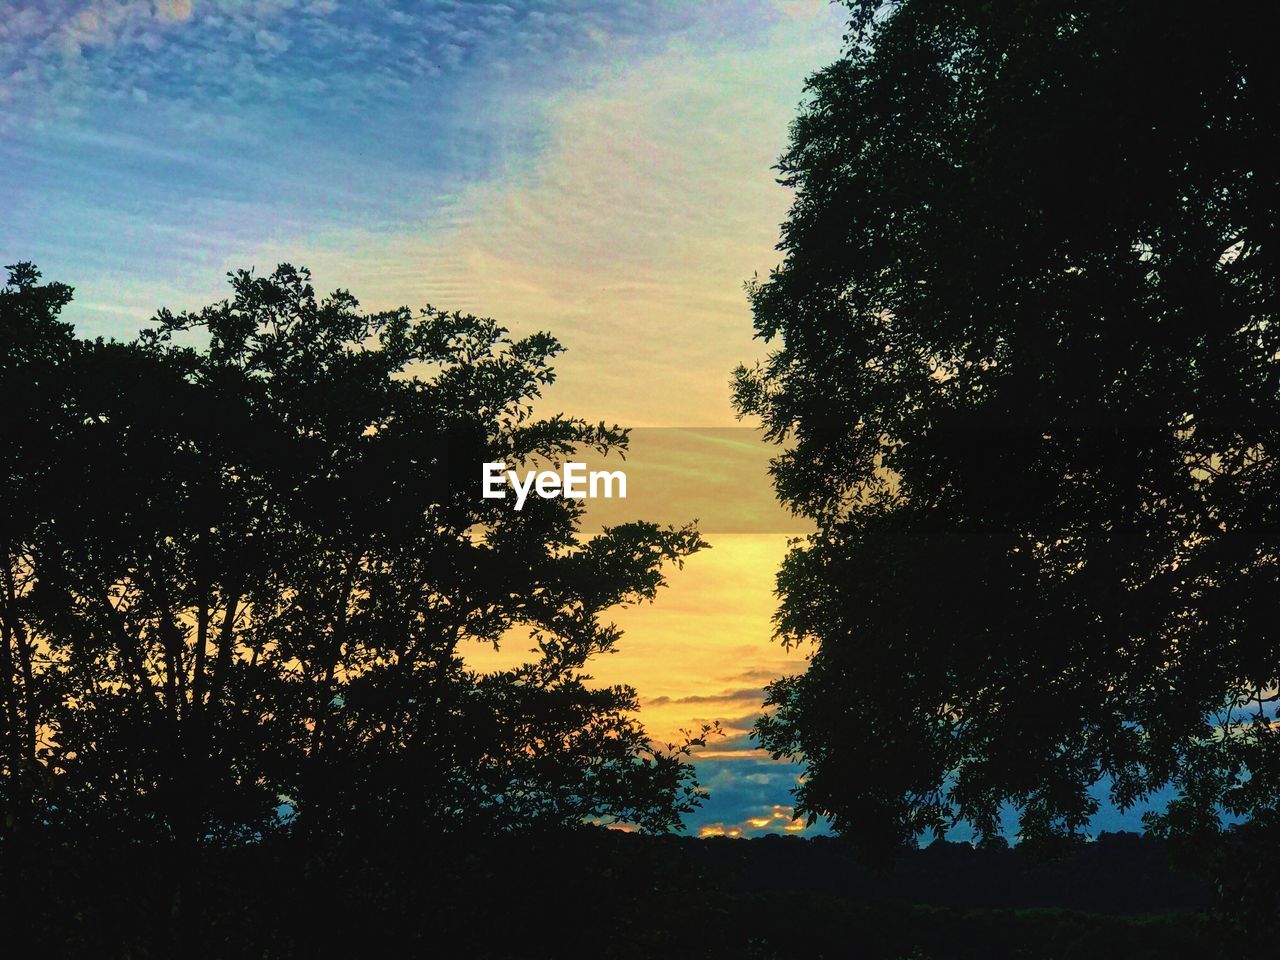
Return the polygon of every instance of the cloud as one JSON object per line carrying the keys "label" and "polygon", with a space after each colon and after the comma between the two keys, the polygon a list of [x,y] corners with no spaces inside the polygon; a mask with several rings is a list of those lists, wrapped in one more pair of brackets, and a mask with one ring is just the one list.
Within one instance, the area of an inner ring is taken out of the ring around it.
{"label": "cloud", "polygon": [[660,52],[646,57],[624,57],[615,39],[596,80],[552,95],[510,87],[487,120],[514,142],[497,170],[436,204],[411,231],[338,230],[299,242],[265,245],[257,260],[290,259],[301,248],[317,273],[365,277],[364,297],[379,305],[431,302],[496,318],[519,331],[550,328],[568,347],[547,405],[635,426],[734,426],[728,380],[735,364],[759,356],[743,283],[776,265],[777,230],[791,199],[771,170],[782,150],[807,74],[833,57],[840,45],[840,20],[830,11],[823,17],[765,23],[749,38],[716,36],[728,28],[712,17],[697,29],[703,36],[674,35]]}
{"label": "cloud", "polygon": [[772,670],[768,670],[756,669],[737,674],[734,679],[741,682],[770,682],[778,678],[780,675]]}
{"label": "cloud", "polygon": [[[711,758],[696,756],[695,763],[700,783],[709,791],[709,797],[704,806],[686,818],[687,828],[696,834],[709,826],[715,835],[732,835],[729,830],[736,829],[741,836],[756,833],[799,833],[804,825],[793,817],[793,792],[802,775],[800,766],[794,763],[774,760],[766,754],[753,750],[737,750],[732,756]],[[829,832],[829,825],[819,820],[809,831],[824,834]]]}
{"label": "cloud", "polygon": [[754,834],[777,833],[800,833],[810,828],[804,819],[796,819],[793,806],[775,804],[762,812],[735,823],[714,822],[702,824],[698,829],[698,836],[704,838],[721,837],[738,838]]}
{"label": "cloud", "polygon": [[[606,5],[570,0],[548,5],[532,0],[495,4],[479,0],[430,0],[415,4],[368,0],[340,4],[323,0],[158,0],[53,0],[14,11],[0,2],[0,75],[6,100],[31,119],[50,108],[63,117],[78,115],[102,100],[118,100],[139,89],[149,101],[207,113],[233,105],[261,114],[264,101],[323,93],[328,103],[375,104],[425,78],[470,68],[479,75],[521,72],[527,82],[558,65],[570,70],[605,38],[609,44],[632,39],[639,45],[695,20],[690,13],[652,0],[624,0]],[[300,55],[284,61],[279,54],[296,47]]]}
{"label": "cloud", "polygon": [[193,16],[193,0],[92,0],[87,4],[55,0],[36,8],[28,7],[16,12],[8,21],[8,26],[0,31],[0,50],[12,57],[14,51],[10,45],[20,42],[28,44],[28,52],[37,57],[55,52],[69,58],[76,58],[88,47],[109,47],[120,43],[139,42],[148,31],[161,26],[185,22]]}
{"label": "cloud", "polygon": [[158,15],[163,19],[174,21],[184,21],[191,18],[193,10],[193,0],[157,0],[156,5]]}
{"label": "cloud", "polygon": [[652,707],[672,705],[691,705],[722,704],[740,701],[759,702],[763,700],[763,690],[758,688],[723,691],[715,694],[699,694],[675,698],[663,696],[654,697],[644,701],[644,705]]}
{"label": "cloud", "polygon": [[777,763],[785,763],[785,761],[775,761],[767,751],[757,745],[752,731],[754,724],[760,715],[759,712],[745,716],[734,717],[696,718],[699,720],[712,719],[719,724],[724,737],[710,740],[707,746],[697,751],[696,758],[704,762],[713,760],[734,762],[745,761],[770,764]]}

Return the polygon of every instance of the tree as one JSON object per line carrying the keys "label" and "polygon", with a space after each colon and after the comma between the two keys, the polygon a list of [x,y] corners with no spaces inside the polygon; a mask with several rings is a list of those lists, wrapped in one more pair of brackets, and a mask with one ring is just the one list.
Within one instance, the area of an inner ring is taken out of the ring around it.
{"label": "tree", "polygon": [[[29,561],[22,548],[34,535],[35,518],[46,512],[56,437],[69,427],[64,413],[69,379],[64,370],[77,349],[71,325],[58,319],[61,311],[71,299],[72,289],[62,284],[39,284],[40,275],[31,264],[23,263],[9,267],[9,283],[0,290],[0,324],[5,346],[0,353],[0,398],[5,414],[0,420],[0,468],[6,481],[0,489],[0,544],[6,560],[0,574],[0,769],[0,802],[4,805],[0,832],[7,839],[26,833],[34,821],[37,784],[40,778],[41,731],[51,704],[37,684],[36,649],[19,609],[20,598],[29,584]],[[26,483],[11,482],[21,476]]]}
{"label": "tree", "polygon": [[1083,830],[1101,789],[1123,808],[1172,783],[1178,799],[1156,824],[1168,829],[1216,823],[1219,805],[1242,816],[1274,807],[1280,780],[1280,744],[1274,719],[1280,656],[1273,626],[1279,598],[1280,338],[1276,313],[1277,130],[1269,118],[1279,90],[1274,58],[1249,17],[1215,16],[1195,6],[998,0],[989,2],[854,2],[846,55],[814,76],[780,170],[796,196],[782,233],[783,264],[750,290],[758,335],[779,344],[764,365],[736,372],[737,405],[787,447],[774,462],[778,496],[817,523],[817,532],[791,552],[778,575],[778,632],[785,643],[813,643],[807,671],[772,684],[758,734],[774,754],[804,758],[808,771],[797,802],[873,848],[966,821],[993,835],[1005,804],[1020,811],[1022,837],[1039,841]]}
{"label": "tree", "polygon": [[[81,342],[55,317],[71,293],[20,264],[3,294],[5,394],[21,404],[4,437],[4,601],[5,764],[31,774],[5,787],[6,808],[55,833],[178,843],[235,842],[293,830],[313,837],[387,828],[493,831],[621,819],[660,832],[701,799],[684,756],[690,744],[656,747],[635,718],[634,690],[590,685],[585,667],[620,638],[607,610],[655,596],[667,567],[704,546],[695,530],[636,523],[584,537],[578,501],[535,499],[520,512],[479,494],[482,461],[557,461],[586,446],[603,453],[625,449],[625,430],[532,410],[561,346],[547,333],[515,339],[491,320],[433,309],[365,313],[345,290],[318,300],[307,272],[283,265],[269,277],[234,273],[232,298],[193,314],[162,311],[134,343]],[[524,666],[487,675],[467,668],[464,644],[531,641],[537,651]]]}

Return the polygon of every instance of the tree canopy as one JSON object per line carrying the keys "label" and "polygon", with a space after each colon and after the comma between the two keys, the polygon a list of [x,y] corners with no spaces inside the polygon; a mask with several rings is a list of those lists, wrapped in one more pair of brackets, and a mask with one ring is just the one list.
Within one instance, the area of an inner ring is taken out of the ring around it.
{"label": "tree canopy", "polygon": [[[0,367],[5,407],[2,443],[0,704],[5,838],[45,833],[193,843],[250,840],[286,830],[343,834],[398,825],[483,832],[619,820],[664,832],[701,799],[681,745],[654,746],[635,717],[634,690],[590,684],[585,667],[620,638],[608,609],[655,596],[667,568],[704,545],[695,530],[636,523],[585,536],[577,501],[534,499],[520,512],[478,494],[482,461],[557,461],[586,446],[602,453],[626,448],[625,430],[533,410],[561,346],[547,333],[515,339],[493,321],[432,308],[366,313],[346,290],[318,299],[306,271],[283,265],[269,276],[234,273],[231,298],[194,313],[161,312],[136,341],[81,341],[59,317],[72,292],[19,263],[0,295]],[[468,643],[533,646],[528,663],[489,674],[468,669],[462,655]]]}
{"label": "tree canopy", "polygon": [[819,525],[788,557],[778,577],[778,631],[786,643],[813,643],[807,671],[774,683],[759,732],[769,750],[806,761],[798,804],[872,847],[965,821],[995,835],[1003,808],[1019,810],[1022,837],[1043,840],[1084,830],[1102,792],[1124,808],[1172,785],[1177,799],[1154,826],[1212,828],[1220,811],[1257,815],[1280,797],[1280,742],[1274,721],[1280,658],[1274,623],[1280,597],[1280,329],[1276,327],[1277,61],[1251,18],[1178,3],[854,2],[846,54],[814,76],[780,168],[796,197],[781,234],[782,265],[751,289],[756,331],[776,346],[765,364],[736,374],[737,406],[787,446],[774,463],[778,496]]}

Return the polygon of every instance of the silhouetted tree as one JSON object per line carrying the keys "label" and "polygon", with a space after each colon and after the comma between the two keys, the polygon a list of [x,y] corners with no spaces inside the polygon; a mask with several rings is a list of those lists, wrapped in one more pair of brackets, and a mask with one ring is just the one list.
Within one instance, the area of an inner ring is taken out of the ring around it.
{"label": "silhouetted tree", "polygon": [[1101,784],[1125,807],[1172,783],[1178,795],[1164,828],[1214,823],[1219,805],[1241,815],[1273,807],[1280,792],[1280,742],[1274,721],[1280,654],[1274,623],[1280,597],[1280,327],[1276,326],[1277,62],[1253,19],[1175,3],[855,2],[846,55],[814,76],[780,170],[797,195],[782,233],[783,264],[751,292],[758,335],[781,344],[762,367],[737,372],[738,409],[761,417],[769,437],[790,443],[774,470],[779,497],[818,523],[818,531],[789,555],[778,577],[780,637],[814,645],[807,672],[774,683],[759,733],[768,749],[807,762],[798,804],[873,846],[966,820],[991,835],[1004,803],[1020,809],[1022,836],[1039,840],[1080,831],[1098,806],[1090,789]]}
{"label": "silhouetted tree", "polygon": [[[57,317],[71,293],[24,264],[13,268],[0,302],[5,422],[3,441],[3,699],[5,829],[194,844],[246,840],[288,829],[319,835],[407,825],[485,831],[618,819],[665,831],[700,798],[681,745],[654,747],[634,717],[635,695],[629,687],[592,687],[584,667],[619,639],[608,608],[655,596],[664,568],[703,546],[696,532],[637,523],[583,536],[579,501],[531,498],[522,511],[479,495],[482,461],[555,461],[587,446],[602,453],[625,447],[625,430],[532,411],[561,346],[546,333],[514,340],[491,320],[436,310],[365,313],[347,291],[317,300],[306,271],[283,266],[268,278],[235,273],[232,298],[196,313],[162,313],[132,344],[78,341]],[[537,650],[523,666],[484,675],[467,668],[461,651],[473,643],[531,643]]]}
{"label": "silhouetted tree", "polygon": [[39,521],[51,502],[50,476],[55,472],[57,438],[69,428],[67,395],[72,383],[68,369],[79,349],[70,324],[57,318],[71,298],[71,288],[60,284],[40,284],[38,271],[25,262],[9,268],[9,284],[0,290],[0,319],[4,341],[0,354],[0,468],[6,481],[0,489],[0,542],[6,561],[0,573],[0,702],[0,799],[3,803],[1,834],[7,841],[27,833],[34,822],[36,799],[43,774],[40,759],[47,746],[40,736],[53,704],[52,690],[36,685],[38,652],[18,607],[30,584],[30,563],[24,547],[35,536]]}

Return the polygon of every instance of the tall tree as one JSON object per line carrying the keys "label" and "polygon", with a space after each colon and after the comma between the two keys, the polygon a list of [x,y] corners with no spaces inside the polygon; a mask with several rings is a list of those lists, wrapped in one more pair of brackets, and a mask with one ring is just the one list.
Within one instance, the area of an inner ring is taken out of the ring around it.
{"label": "tall tree", "polygon": [[[586,664],[619,640],[608,609],[655,596],[664,570],[703,545],[695,530],[632,524],[585,537],[578,501],[531,499],[520,512],[479,494],[482,461],[558,461],[587,446],[603,452],[625,448],[625,430],[532,410],[561,346],[546,333],[515,340],[493,321],[432,309],[365,313],[347,291],[317,299],[306,271],[283,266],[269,277],[235,273],[232,298],[193,314],[162,313],[134,343],[80,342],[55,318],[70,290],[36,284],[33,268],[18,267],[4,296],[4,386],[22,401],[17,428],[6,432],[4,659],[6,766],[38,771],[39,784],[24,789],[38,823],[68,831],[190,843],[247,839],[287,829],[337,833],[408,824],[487,831],[616,819],[667,830],[700,798],[680,746],[656,748],[635,719],[633,690],[590,685]],[[485,675],[468,668],[461,654],[472,643],[530,642],[537,651],[524,666]],[[37,662],[19,670],[14,651]]]}
{"label": "tall tree", "polygon": [[1280,329],[1275,325],[1278,192],[1277,63],[1252,18],[1148,0],[1107,4],[1038,0],[967,2],[854,2],[846,55],[814,76],[780,170],[797,195],[782,234],[783,263],[751,292],[758,335],[779,345],[764,365],[736,374],[738,409],[761,417],[770,437],[790,444],[775,462],[779,497],[818,522],[818,532],[791,553],[778,576],[782,640],[814,645],[806,672],[774,683],[759,732],[769,750],[807,762],[798,804],[872,846],[967,821],[991,835],[1006,803],[1020,810],[1022,836],[1039,840],[1083,830],[1103,789],[1125,807],[1172,783],[1178,796],[1162,825],[1213,825],[1218,804],[1241,815],[1273,807],[1280,782],[1280,744],[1274,720],[1280,657],[1274,622],[1280,599],[1280,392]]}

